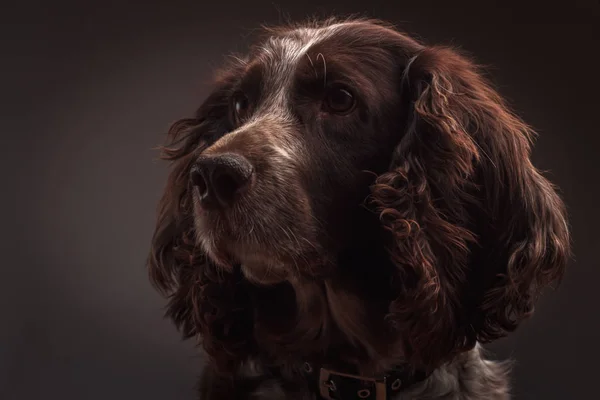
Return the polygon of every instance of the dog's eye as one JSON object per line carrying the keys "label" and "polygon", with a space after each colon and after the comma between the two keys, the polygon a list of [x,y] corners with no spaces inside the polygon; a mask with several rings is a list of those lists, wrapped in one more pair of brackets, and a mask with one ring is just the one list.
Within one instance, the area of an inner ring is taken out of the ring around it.
{"label": "dog's eye", "polygon": [[247,97],[242,93],[238,92],[233,97],[233,101],[232,101],[234,116],[237,123],[243,120],[247,115],[249,111],[249,101]]}
{"label": "dog's eye", "polygon": [[343,87],[334,87],[327,91],[325,97],[323,106],[325,110],[332,113],[343,114],[349,113],[353,109],[355,105],[355,99],[352,93],[347,89]]}

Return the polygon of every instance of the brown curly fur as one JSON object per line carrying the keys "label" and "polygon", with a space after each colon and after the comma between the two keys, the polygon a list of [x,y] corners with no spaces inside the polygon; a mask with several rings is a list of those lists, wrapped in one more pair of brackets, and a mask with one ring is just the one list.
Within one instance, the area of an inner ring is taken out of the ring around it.
{"label": "brown curly fur", "polygon": [[[394,109],[376,108],[371,117],[372,131],[390,131],[377,149],[366,144],[363,150],[387,165],[371,162],[369,179],[357,176],[352,184],[365,189],[349,197],[311,203],[312,209],[328,234],[315,235],[314,254],[303,254],[297,270],[277,284],[261,285],[248,279],[238,265],[212,259],[198,241],[195,222],[197,218],[188,173],[197,156],[234,128],[226,120],[233,86],[248,64],[234,62],[218,76],[214,90],[193,118],[183,119],[172,125],[163,155],[173,166],[162,197],[148,265],[153,284],[170,299],[167,312],[186,337],[199,337],[212,365],[223,373],[234,373],[244,361],[254,357],[282,371],[308,357],[329,357],[337,351],[362,371],[378,372],[401,360],[432,370],[475,347],[477,342],[490,342],[512,331],[533,312],[535,302],[543,287],[560,282],[569,254],[569,235],[565,208],[554,187],[529,161],[534,131],[515,115],[470,59],[455,49],[422,45],[379,21],[351,20],[307,24],[268,30],[267,37],[294,37],[296,27],[322,28],[338,24],[352,27],[336,31],[342,41],[353,32],[361,32],[362,50],[336,58],[345,64],[357,59],[379,77],[379,94],[387,96]],[[329,221],[318,212],[339,209],[340,215]],[[325,248],[338,250],[336,257],[320,257]],[[305,163],[319,163],[315,146]],[[319,198],[319,190],[307,188],[307,199]],[[348,205],[342,202],[362,196],[366,201]],[[332,60],[326,51],[336,47],[323,45],[317,50]],[[382,102],[375,97],[364,100],[371,104]],[[315,129],[308,123],[298,129]],[[277,249],[278,243],[266,244]]]}

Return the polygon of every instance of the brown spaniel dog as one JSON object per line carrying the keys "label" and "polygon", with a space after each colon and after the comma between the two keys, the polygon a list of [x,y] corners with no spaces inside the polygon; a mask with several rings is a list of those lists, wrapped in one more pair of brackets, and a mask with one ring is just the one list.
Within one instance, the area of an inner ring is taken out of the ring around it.
{"label": "brown spaniel dog", "polygon": [[154,286],[169,297],[168,314],[185,336],[199,338],[209,360],[199,389],[205,399],[508,399],[507,365],[485,360],[479,343],[490,342],[514,330],[531,313],[540,290],[561,279],[571,250],[565,206],[552,185],[529,161],[533,132],[507,105],[468,58],[451,48],[425,45],[377,20],[350,19],[315,22],[269,29],[245,57],[236,57],[218,74],[214,89],[193,117],[180,120],[171,127],[163,155],[173,166],[160,206],[148,264]]}

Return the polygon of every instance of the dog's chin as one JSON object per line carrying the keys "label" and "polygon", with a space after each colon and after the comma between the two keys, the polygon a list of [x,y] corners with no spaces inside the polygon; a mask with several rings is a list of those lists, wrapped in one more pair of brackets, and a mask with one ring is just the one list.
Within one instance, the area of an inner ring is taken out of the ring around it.
{"label": "dog's chin", "polygon": [[217,246],[204,242],[203,247],[207,255],[216,265],[225,270],[231,271],[238,266],[246,279],[253,284],[263,286],[280,284],[286,282],[295,282],[305,279],[313,279],[327,276],[332,270],[334,265],[333,258],[317,253],[276,253],[267,249],[262,249],[259,245],[253,246],[248,244],[234,243],[223,241],[216,241]]}
{"label": "dog's chin", "polygon": [[250,282],[257,285],[265,286],[278,284],[289,280],[290,274],[280,267],[276,267],[266,266],[263,264],[241,263],[241,270],[245,278]]}
{"label": "dog's chin", "polygon": [[283,261],[280,255],[272,254],[255,246],[249,246],[246,242],[243,246],[239,243],[233,243],[223,240],[203,240],[200,237],[200,242],[204,251],[207,255],[216,265],[225,270],[230,271],[236,266],[240,266],[241,271],[247,280],[258,285],[274,285],[288,280],[291,276],[290,270],[286,267],[290,262]]}
{"label": "dog's chin", "polygon": [[[207,255],[217,266],[230,271],[236,266],[240,266],[241,271],[247,280],[255,284],[264,285],[272,285],[308,277],[316,277],[328,272],[333,264],[334,257],[319,246],[314,230],[304,226],[288,225],[282,231],[286,235],[278,235],[279,230],[272,224],[261,223],[260,216],[255,216],[253,225],[238,217],[236,225],[230,222],[235,218],[219,213],[205,212],[196,214],[196,223],[197,240]],[[247,219],[252,219],[252,215],[245,215]]]}

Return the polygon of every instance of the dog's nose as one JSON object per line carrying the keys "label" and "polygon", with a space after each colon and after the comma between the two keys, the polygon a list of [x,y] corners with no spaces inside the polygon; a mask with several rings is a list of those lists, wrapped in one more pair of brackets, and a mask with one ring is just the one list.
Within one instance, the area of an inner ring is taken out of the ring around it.
{"label": "dog's nose", "polygon": [[219,206],[224,207],[232,204],[237,193],[248,184],[253,173],[253,168],[249,161],[241,155],[230,153],[217,155],[201,155],[193,165],[190,172],[190,178],[198,193],[203,207],[208,208]]}

